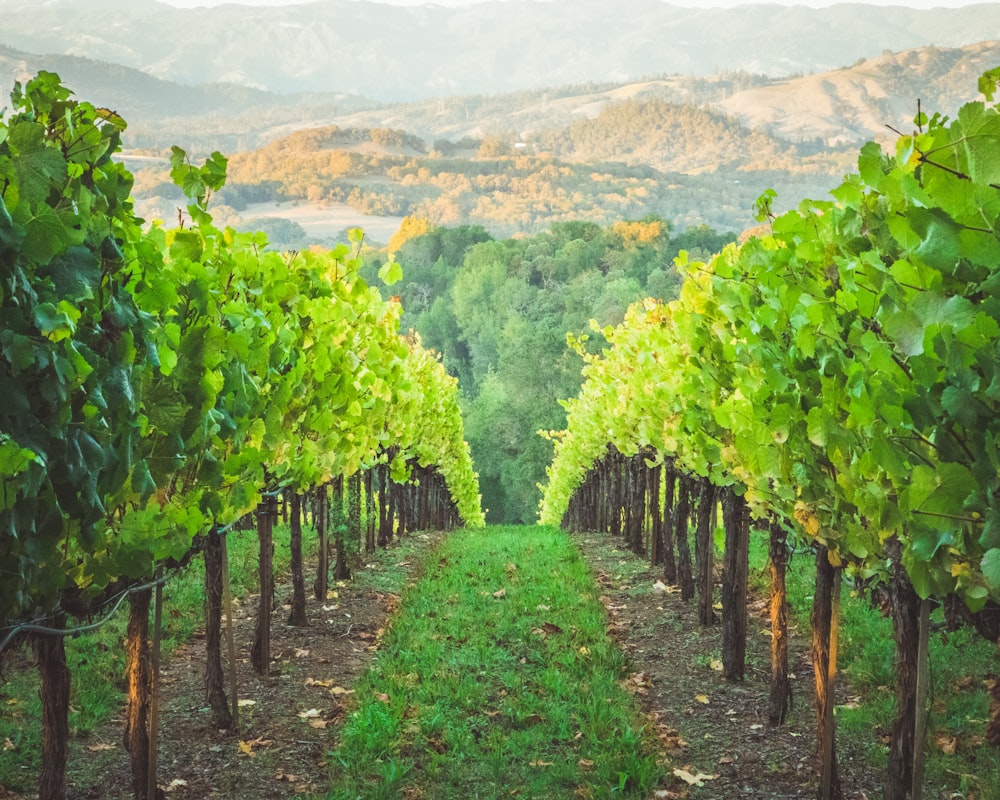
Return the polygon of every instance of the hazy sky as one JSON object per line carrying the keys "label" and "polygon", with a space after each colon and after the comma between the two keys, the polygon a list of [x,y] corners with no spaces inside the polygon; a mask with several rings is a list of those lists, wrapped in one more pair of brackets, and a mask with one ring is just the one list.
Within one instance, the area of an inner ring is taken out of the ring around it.
{"label": "hazy sky", "polygon": [[[823,7],[835,4],[833,0],[664,0],[675,5],[702,7],[729,7],[764,2],[775,2],[785,5],[804,5],[812,7]],[[912,8],[927,9],[937,7],[953,8],[975,4],[983,0],[857,0],[869,4],[882,6],[895,5],[907,6]],[[161,0],[174,6],[188,8],[198,6],[214,6],[229,2],[237,2],[247,5],[289,5],[304,2],[304,0]],[[426,4],[430,0],[378,0],[388,4],[406,6]],[[433,0],[436,4],[453,6],[470,4],[481,0]]]}

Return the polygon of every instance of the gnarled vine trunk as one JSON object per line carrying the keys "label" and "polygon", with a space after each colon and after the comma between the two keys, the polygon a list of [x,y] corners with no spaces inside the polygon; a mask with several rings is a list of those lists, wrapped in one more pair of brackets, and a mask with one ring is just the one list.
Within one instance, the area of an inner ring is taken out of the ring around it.
{"label": "gnarled vine trunk", "polygon": [[782,724],[792,704],[792,691],[788,668],[788,611],[786,575],[789,552],[784,528],[777,519],[771,518],[768,523],[769,539],[769,558],[771,582],[770,589],[771,652],[771,683],[769,703],[769,723],[774,726]]}
{"label": "gnarled vine trunk", "polygon": [[225,679],[221,657],[223,586],[223,547],[222,538],[213,531],[206,539],[204,553],[205,573],[206,611],[205,623],[206,633],[206,698],[212,711],[212,725],[219,729],[230,729],[233,722],[225,689]]}
{"label": "gnarled vine trunk", "polygon": [[830,564],[826,547],[821,546],[817,548],[816,563],[816,577],[813,607],[811,615],[812,637],[812,658],[815,682],[815,703],[817,719],[817,746],[819,761],[822,769],[829,763],[829,798],[820,798],[825,800],[842,798],[832,721],[835,701],[833,687],[830,682],[831,672],[831,640],[834,618],[834,582],[840,580],[840,573]]}
{"label": "gnarled vine trunk", "polygon": [[276,512],[276,497],[266,497],[258,508],[257,520],[259,543],[259,585],[260,591],[254,639],[251,649],[251,662],[256,672],[261,675],[267,675],[270,667],[270,622],[273,606],[274,581],[273,576],[273,544],[272,527]]}
{"label": "gnarled vine trunk", "polygon": [[743,497],[737,495],[730,489],[725,489],[723,496],[723,520],[725,531],[725,544],[721,593],[723,633],[722,646],[722,658],[724,674],[728,681],[743,681],[745,673],[749,544],[749,510]]}
{"label": "gnarled vine trunk", "polygon": [[715,622],[714,603],[714,541],[712,527],[712,512],[716,502],[716,487],[707,479],[702,479],[700,497],[696,517],[696,557],[698,569],[698,577],[697,584],[699,597],[698,612],[699,623],[703,626],[710,626]]}
{"label": "gnarled vine trunk", "polygon": [[892,611],[893,634],[895,643],[896,716],[891,728],[887,771],[885,785],[885,800],[909,800],[912,786],[915,747],[923,745],[914,741],[916,717],[916,694],[919,663],[918,658],[920,598],[916,593],[901,563],[902,544],[893,536],[884,544],[891,563],[889,594]]}
{"label": "gnarled vine trunk", "polygon": [[688,531],[688,525],[690,513],[690,502],[693,482],[687,476],[680,476],[677,491],[677,500],[674,512],[674,537],[676,542],[678,555],[677,564],[677,575],[681,591],[681,599],[688,602],[694,597],[695,591]]}
{"label": "gnarled vine trunk", "polygon": [[302,496],[297,492],[292,492],[290,496],[290,563],[293,592],[288,622],[289,626],[304,627],[308,625],[308,620],[306,614],[306,597],[302,547]]}
{"label": "gnarled vine trunk", "polygon": [[[42,706],[42,769],[39,781],[39,800],[64,800],[69,731],[68,724],[68,714],[71,676],[66,660],[63,636],[55,635],[35,634],[33,641],[40,677],[40,691]],[[65,615],[59,614],[50,623],[51,628],[65,628]]]}

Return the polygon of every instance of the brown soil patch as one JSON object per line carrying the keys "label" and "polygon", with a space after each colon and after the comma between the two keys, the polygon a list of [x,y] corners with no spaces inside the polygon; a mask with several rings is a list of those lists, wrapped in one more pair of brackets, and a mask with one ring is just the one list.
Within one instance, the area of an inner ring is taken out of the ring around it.
{"label": "brown soil patch", "polygon": [[[767,605],[762,599],[751,603],[748,631],[746,680],[739,684],[727,683],[721,673],[721,626],[699,627],[695,605],[682,602],[673,590],[657,591],[652,587],[662,576],[660,569],[640,568],[638,558],[607,534],[576,534],[572,537],[597,576],[611,634],[627,652],[633,674],[628,683],[654,721],[669,762],[668,773],[678,768],[693,776],[706,775],[700,788],[675,775],[656,796],[667,798],[722,798],[753,797],[771,800],[815,797],[818,784],[814,726],[812,669],[807,640],[791,635],[790,668],[793,675],[794,706],[786,725],[770,728],[767,716],[770,674],[770,637]],[[877,789],[877,781],[848,742],[837,740],[844,797],[864,798]]]}
{"label": "brown soil patch", "polygon": [[[287,583],[276,587],[276,609],[272,624],[272,670],[266,678],[256,675],[249,662],[257,597],[244,598],[235,611],[240,709],[240,733],[214,729],[204,697],[204,634],[178,649],[163,665],[159,743],[158,783],[168,799],[239,798],[243,800],[277,800],[325,788],[328,754],[335,744],[336,725],[350,696],[350,687],[372,661],[381,636],[400,598],[396,594],[370,589],[372,577],[391,568],[403,568],[412,583],[422,557],[413,554],[413,537],[408,537],[409,551],[403,564],[392,547],[357,572],[360,578],[330,588],[337,595],[322,601],[308,598],[309,628],[293,628],[286,624],[291,587]],[[132,800],[128,757],[121,745],[123,719],[117,717],[89,738],[72,742],[67,781],[67,800]],[[419,535],[420,550],[430,549],[440,538],[440,534]]]}

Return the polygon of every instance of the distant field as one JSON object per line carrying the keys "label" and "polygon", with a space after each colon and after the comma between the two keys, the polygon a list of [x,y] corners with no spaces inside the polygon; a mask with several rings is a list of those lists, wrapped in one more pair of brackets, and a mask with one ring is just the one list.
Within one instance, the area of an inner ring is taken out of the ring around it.
{"label": "distant field", "polygon": [[245,220],[263,217],[284,218],[295,222],[301,226],[311,238],[322,239],[335,236],[346,228],[359,227],[365,231],[367,237],[383,244],[396,232],[403,218],[398,216],[378,216],[364,215],[347,205],[339,203],[311,203],[300,201],[277,202],[249,204],[239,215]]}

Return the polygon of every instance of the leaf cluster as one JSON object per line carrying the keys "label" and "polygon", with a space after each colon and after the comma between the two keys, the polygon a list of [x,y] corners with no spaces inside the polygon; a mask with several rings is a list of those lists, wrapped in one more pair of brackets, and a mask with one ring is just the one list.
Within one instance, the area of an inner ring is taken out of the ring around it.
{"label": "leaf cluster", "polygon": [[1000,115],[995,105],[965,104],[955,119],[918,117],[913,135],[901,136],[891,154],[870,143],[859,153],[858,170],[833,191],[834,202],[809,201],[771,221],[770,234],[727,248],[706,263],[678,261],[686,279],[677,302],[635,305],[623,325],[605,332],[613,346],[602,355],[589,357],[581,396],[568,402],[569,428],[560,438],[542,508],[542,520],[558,520],[583,476],[610,443],[627,454],[649,445],[693,472],[741,489],[758,513],[777,516],[863,577],[878,576],[885,567],[884,541],[895,536],[903,545],[903,563],[921,596],[959,594],[973,610],[1000,597],[998,438],[1000,419],[1000,306],[996,289],[1000,247]]}

